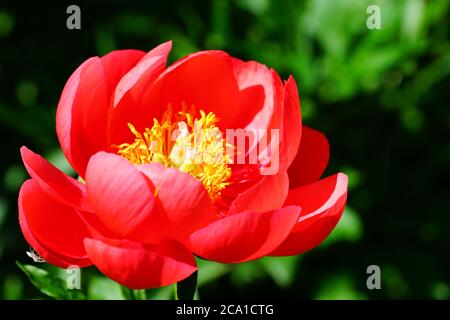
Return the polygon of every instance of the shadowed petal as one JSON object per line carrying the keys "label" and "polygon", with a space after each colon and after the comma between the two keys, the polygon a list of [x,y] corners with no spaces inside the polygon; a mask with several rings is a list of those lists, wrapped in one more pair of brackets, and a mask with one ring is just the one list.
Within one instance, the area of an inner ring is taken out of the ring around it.
{"label": "shadowed petal", "polygon": [[216,217],[213,211],[212,204],[208,194],[201,182],[190,175],[173,168],[166,168],[158,163],[146,164],[138,168],[149,177],[154,185],[156,190],[156,197],[159,201],[162,208],[165,211],[166,215],[173,224],[175,228],[171,233],[180,233],[186,235],[206,225],[215,219]]}
{"label": "shadowed petal", "polygon": [[301,210],[299,207],[291,206],[282,209],[260,213],[248,211],[226,217],[218,220],[192,234],[190,238],[192,245],[195,254],[203,258],[224,263],[237,263],[256,259],[266,255],[277,247],[288,235],[297,221]]}
{"label": "shadowed petal", "polygon": [[321,180],[312,184],[300,187],[291,191],[288,196],[285,205],[297,205],[302,207],[302,213],[299,220],[286,240],[275,250],[270,255],[280,256],[300,254],[318,245],[327,237],[337,224],[341,216],[345,206],[347,195],[347,187],[348,179],[345,174],[339,173]]}
{"label": "shadowed petal", "polygon": [[18,199],[19,215],[19,223],[26,240],[44,259],[51,263],[61,267],[65,267],[71,265],[85,266],[91,264],[83,245],[84,238],[90,236],[90,234],[86,226],[79,216],[75,209],[66,206],[49,197],[41,188],[37,182],[30,179],[24,182],[20,190]]}
{"label": "shadowed petal", "polygon": [[323,133],[305,126],[303,126],[302,135],[299,148],[294,160],[288,170],[290,185],[291,189],[310,183],[317,181],[323,173],[328,163],[329,157],[329,144],[327,139]]}
{"label": "shadowed petal", "polygon": [[39,184],[41,188],[47,192],[49,196],[61,203],[70,206],[83,210],[90,210],[91,207],[88,201],[86,191],[85,185],[73,178],[67,175],[55,167],[42,157],[23,146],[20,150],[23,162],[28,172],[35,182]]}
{"label": "shadowed petal", "polygon": [[56,117],[56,130],[64,154],[72,166],[80,176],[84,177],[86,166],[90,156],[101,150],[108,150],[110,146],[106,142],[106,131],[111,97],[116,84],[125,73],[138,62],[144,53],[136,50],[123,50],[112,52],[101,58],[93,57],[84,62],[70,77],[64,88],[58,105]]}
{"label": "shadowed petal", "polygon": [[135,242],[127,241],[96,240],[87,238],[85,242],[86,251],[93,262],[99,269],[103,273],[115,281],[131,289],[145,289],[159,287],[169,285],[180,281],[187,277],[197,270],[196,264],[193,254],[180,244],[174,241],[165,241],[157,245],[147,246]]}
{"label": "shadowed petal", "polygon": [[154,186],[148,178],[134,166],[125,159],[115,154],[103,152],[100,152],[91,157],[86,172],[86,181],[88,196],[93,207],[100,221],[117,236],[124,237],[134,241],[150,242],[159,241],[161,234],[161,223],[160,214],[154,198]]}

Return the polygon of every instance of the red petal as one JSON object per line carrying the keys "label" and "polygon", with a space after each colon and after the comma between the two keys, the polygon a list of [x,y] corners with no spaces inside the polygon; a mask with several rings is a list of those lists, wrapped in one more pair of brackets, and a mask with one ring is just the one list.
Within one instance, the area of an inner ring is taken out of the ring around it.
{"label": "red petal", "polygon": [[[162,115],[167,109],[170,104],[175,112],[179,111],[185,103],[188,108],[194,105],[197,110],[203,109],[207,112],[214,112],[220,120],[219,127],[225,133],[227,129],[244,128],[248,131],[264,130],[274,121],[275,105],[283,103],[275,93],[278,82],[275,78],[274,72],[265,66],[255,62],[243,62],[233,58],[224,52],[218,51],[203,51],[188,56],[178,61],[164,71],[151,86],[151,81],[145,81],[146,85],[140,85],[141,80],[128,92],[124,94],[114,113],[109,132],[111,145],[134,140],[127,126],[128,122],[132,123],[138,131],[142,131],[147,127],[151,127],[153,118],[161,120]],[[281,92],[284,89],[280,81]],[[141,100],[139,94],[144,94]]]}
{"label": "red petal", "polygon": [[[255,130],[268,128],[276,109],[276,99],[275,84],[276,80],[272,71],[264,65],[254,61],[244,62],[238,59],[233,58],[233,71],[235,75],[237,83],[240,92],[235,125],[228,128],[244,128],[251,131]],[[244,114],[241,110],[245,110]]]}
{"label": "red petal", "polygon": [[288,170],[290,187],[291,189],[319,180],[327,165],[329,158],[329,144],[325,135],[318,131],[305,126],[303,126],[301,140],[299,149],[295,158]]}
{"label": "red petal", "polygon": [[85,185],[73,178],[67,175],[52,165],[46,160],[44,158],[25,147],[20,148],[22,159],[26,168],[33,180],[55,200],[63,204],[83,210],[90,210],[90,205],[87,198]]}
{"label": "red petal", "polygon": [[98,239],[106,237],[112,239],[116,239],[117,235],[115,234],[103,224],[98,215],[94,212],[83,211],[79,211],[80,218],[83,220],[91,234],[91,238]]}
{"label": "red petal", "polygon": [[40,188],[38,183],[30,179],[24,182],[20,190],[18,201],[20,226],[25,237],[29,244],[46,260],[51,263],[60,267],[65,267],[71,265],[86,266],[91,264],[83,245],[84,238],[90,235],[86,227],[74,209],[61,204],[52,199]]}
{"label": "red petal", "polygon": [[190,238],[195,254],[203,258],[225,263],[237,263],[256,259],[266,255],[277,247],[286,238],[297,221],[301,210],[299,207],[291,206],[282,209],[260,213],[248,211],[226,217],[216,221],[192,234]]}
{"label": "red petal", "polygon": [[[73,128],[78,126],[74,124],[72,118],[74,113],[78,114],[81,107],[79,102],[75,103],[81,99],[77,97],[77,92],[83,71],[88,69],[94,65],[99,65],[98,58],[90,58],[83,63],[82,65],[78,67],[68,80],[61,95],[56,114],[56,130],[61,147],[67,159],[74,169],[79,173],[82,171],[82,164],[77,164],[81,161],[79,155],[73,154],[72,146],[73,144],[73,135],[78,134]],[[79,122],[78,117],[74,117],[77,118],[74,122]]]}
{"label": "red petal", "polygon": [[294,255],[302,253],[320,244],[330,233],[336,225],[341,216],[345,206],[347,195],[347,187],[348,179],[345,174],[339,173],[309,185],[303,186],[289,192],[285,205],[297,205],[302,207],[302,213],[298,222],[286,240],[275,250],[270,254],[277,256]]}
{"label": "red petal", "polygon": [[234,214],[239,212],[248,210],[252,211],[261,212],[273,210],[280,208],[284,203],[288,193],[289,187],[289,180],[286,171],[280,171],[279,174],[263,176],[262,179],[253,186],[247,190],[238,195],[236,199],[231,204],[229,214]]}
{"label": "red petal", "polygon": [[131,70],[135,67],[137,63],[144,59],[146,54],[144,51],[138,50],[128,49],[130,50],[119,50],[113,51],[107,54],[101,58],[104,67],[105,79],[107,81],[108,85],[109,92],[117,92],[116,87],[122,82],[122,78]]}
{"label": "red petal", "polygon": [[[276,72],[259,63],[253,61],[245,62],[232,57],[233,69],[239,91],[239,100],[234,121],[227,129],[239,129],[231,132],[226,131],[227,142],[235,146],[239,155],[234,159],[234,163],[243,164],[239,158],[245,155],[245,164],[255,164],[255,155],[259,163],[264,164],[262,171],[266,174],[276,174],[279,170],[279,151],[280,139],[279,128],[281,127],[282,95],[284,89],[281,80]],[[243,136],[247,140],[246,144],[241,147],[243,140]],[[271,129],[276,130],[275,134]]]}
{"label": "red petal", "polygon": [[179,111],[185,102],[188,108],[195,104],[197,110],[202,109],[208,112],[214,112],[220,119],[219,127],[224,128],[232,128],[235,121],[242,113],[238,109],[238,90],[232,68],[230,56],[224,52],[218,51],[202,51],[190,55],[178,61],[164,71],[156,81],[151,89],[147,91],[140,103],[141,112],[132,123],[138,123],[136,127],[141,130],[152,124],[152,118],[160,119],[170,103],[175,112]]}
{"label": "red petal", "polygon": [[115,154],[103,152],[100,152],[91,157],[86,172],[86,181],[88,197],[100,221],[115,234],[120,237],[124,237],[133,240],[144,242],[151,242],[158,241],[161,235],[160,216],[153,194],[154,188],[150,180],[135,167],[125,159]]}
{"label": "red petal", "polygon": [[301,139],[302,129],[302,122],[300,108],[300,104],[296,82],[292,76],[290,76],[285,85],[284,97],[283,120],[283,137],[282,148],[286,148],[287,163],[288,167],[293,161],[298,151]]}
{"label": "red petal", "polygon": [[126,141],[131,141],[133,137],[127,125],[128,121],[132,123],[136,126],[144,119],[148,121],[147,126],[151,123],[152,119],[151,115],[147,114],[142,120],[139,115],[138,104],[145,92],[149,90],[155,80],[163,71],[167,62],[167,58],[172,46],[172,42],[170,41],[160,45],[149,52],[140,60],[138,64],[125,75],[118,84],[115,92],[114,107],[111,111],[111,117],[108,129],[108,145],[120,144]]}
{"label": "red petal", "polygon": [[85,241],[85,246],[90,258],[100,271],[115,281],[131,289],[144,289],[160,287],[172,284],[180,281],[187,277],[197,270],[195,259],[191,253],[184,247],[180,244],[174,241],[166,241],[154,246],[146,246],[135,242],[125,241],[120,242],[107,240],[101,241],[87,238]]}
{"label": "red petal", "polygon": [[167,168],[157,163],[140,166],[139,169],[147,175],[152,181],[156,189],[156,197],[160,202],[162,208],[171,222],[177,228],[171,232],[180,233],[186,235],[206,225],[214,220],[215,216],[209,196],[202,183],[187,173],[181,172],[177,169],[171,168]]}
{"label": "red petal", "polygon": [[106,130],[110,98],[114,88],[121,76],[141,58],[144,53],[134,50],[124,50],[111,53],[102,58],[94,57],[87,60],[71,75],[64,88],[59,102],[56,117],[57,134],[63,151],[67,159],[80,176],[84,177],[85,169],[90,156],[100,150],[104,150],[109,148],[106,143]]}
{"label": "red petal", "polygon": [[144,89],[163,71],[166,64],[168,55],[172,47],[172,41],[168,41],[156,47],[150,51],[130,70],[125,74],[117,85],[115,92],[114,103],[114,107],[118,104],[120,100],[127,91],[131,89],[134,98],[138,101],[143,92]]}

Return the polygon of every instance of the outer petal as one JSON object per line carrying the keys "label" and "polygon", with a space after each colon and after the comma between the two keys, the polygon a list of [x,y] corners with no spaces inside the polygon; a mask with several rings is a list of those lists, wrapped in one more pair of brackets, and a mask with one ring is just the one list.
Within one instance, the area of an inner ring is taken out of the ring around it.
{"label": "outer petal", "polygon": [[145,165],[138,168],[150,178],[154,185],[156,190],[156,198],[159,200],[161,207],[165,212],[170,221],[174,224],[175,228],[171,233],[187,235],[213,221],[216,217],[213,211],[212,205],[207,192],[203,186],[199,181],[188,174],[172,168],[167,168],[157,163]]}
{"label": "outer petal", "polygon": [[63,204],[83,210],[90,210],[90,205],[88,201],[86,192],[85,185],[73,178],[67,175],[52,165],[46,160],[39,155],[25,147],[20,148],[22,159],[26,168],[33,180],[55,200]]}
{"label": "outer petal", "polygon": [[263,176],[259,182],[247,190],[238,195],[236,199],[231,204],[229,214],[233,214],[247,210],[261,212],[278,209],[283,205],[287,196],[289,188],[289,180],[286,171],[282,171],[275,175]]}
{"label": "outer petal", "polygon": [[115,234],[120,237],[124,237],[133,240],[143,242],[150,242],[159,241],[161,234],[161,222],[159,210],[158,211],[153,193],[155,190],[150,180],[135,167],[125,159],[115,154],[103,152],[100,152],[91,157],[86,172],[86,180],[88,196],[97,215],[100,221]]}
{"label": "outer petal", "polygon": [[318,131],[305,126],[304,125],[299,149],[295,158],[288,170],[290,186],[291,189],[310,183],[317,181],[323,173],[327,165],[329,158],[329,144],[325,135]]}
{"label": "outer petal", "polygon": [[285,83],[284,97],[283,120],[283,137],[282,148],[285,148],[287,159],[287,165],[289,166],[293,161],[298,151],[301,139],[302,129],[302,122],[300,108],[300,104],[297,86],[294,79],[291,75]]}
{"label": "outer petal", "polygon": [[302,213],[298,222],[286,240],[275,250],[270,255],[278,256],[293,255],[302,253],[320,244],[331,232],[339,220],[341,216],[345,206],[347,195],[347,187],[348,179],[345,174],[339,173],[314,183],[290,191],[285,205],[297,205],[302,207]]}
{"label": "outer petal", "polygon": [[144,59],[146,54],[144,51],[140,50],[126,49],[128,50],[116,50],[111,52],[107,54],[101,58],[104,69],[105,76],[108,86],[108,90],[111,92],[117,92],[116,88],[121,81],[124,76],[131,70],[133,70],[134,66],[143,59]]}
{"label": "outer petal", "polygon": [[295,206],[291,206],[282,209],[260,213],[248,211],[226,217],[216,221],[208,226],[193,233],[190,238],[192,245],[195,254],[203,258],[225,263],[235,263],[247,261],[259,258],[266,255],[279,245],[287,236],[297,221],[300,213],[300,208]]}
{"label": "outer petal", "polygon": [[104,238],[106,237],[112,239],[116,239],[117,235],[113,233],[110,229],[105,226],[99,218],[97,214],[94,212],[83,211],[79,211],[80,218],[83,220],[91,234],[91,238],[98,239]]}
{"label": "outer petal", "polygon": [[123,74],[131,68],[142,57],[143,52],[132,50],[125,50],[121,51],[115,51],[102,58],[94,57],[87,60],[71,75],[64,88],[59,102],[56,117],[56,124],[57,134],[64,154],[75,170],[83,177],[88,160],[91,155],[100,150],[104,150],[109,148],[106,143],[106,131],[110,99],[113,89]]}
{"label": "outer petal", "polygon": [[168,55],[172,47],[172,41],[168,41],[156,47],[150,51],[130,70],[120,80],[115,90],[114,106],[116,106],[125,93],[131,89],[133,97],[138,101],[142,95],[146,87],[163,71],[166,64]]}
{"label": "outer petal", "polygon": [[154,246],[145,246],[136,242],[124,241],[120,242],[104,240],[104,241],[89,239],[85,239],[85,246],[90,258],[99,269],[106,275],[119,283],[132,289],[143,289],[159,287],[169,285],[182,280],[197,270],[195,260],[192,254],[184,247],[180,244],[174,241],[166,241]]}
{"label": "outer petal", "polygon": [[172,46],[172,42],[170,41],[160,45],[149,52],[140,60],[138,64],[127,73],[123,77],[117,86],[114,99],[114,108],[111,109],[110,120],[108,127],[108,145],[119,144],[134,138],[126,124],[131,121],[136,127],[144,119],[147,121],[144,125],[149,126],[152,122],[153,118],[150,113],[145,114],[144,118],[140,118],[138,106],[145,92],[149,90],[155,80],[164,70],[167,60],[167,58]]}
{"label": "outer petal", "polygon": [[19,223],[26,240],[44,259],[53,264],[60,267],[65,267],[71,265],[76,265],[83,267],[91,264],[83,245],[84,238],[90,236],[85,224],[80,218],[74,209],[61,204],[49,197],[40,187],[38,183],[30,179],[24,182],[19,193],[18,203],[19,211]]}

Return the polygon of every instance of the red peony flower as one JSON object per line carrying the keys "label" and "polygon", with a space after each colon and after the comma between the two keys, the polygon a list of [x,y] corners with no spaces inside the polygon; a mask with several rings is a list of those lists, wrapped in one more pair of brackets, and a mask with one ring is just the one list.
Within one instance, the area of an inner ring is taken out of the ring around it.
{"label": "red peony flower", "polygon": [[[197,270],[194,256],[225,263],[238,263],[266,256],[280,256],[300,254],[320,244],[336,225],[344,209],[347,193],[347,177],[341,173],[319,180],[328,162],[329,146],[324,134],[302,125],[297,87],[293,76],[283,83],[276,72],[257,62],[243,62],[221,51],[203,51],[192,54],[165,68],[172,42],[167,42],[146,53],[135,50],[114,51],[101,58],[95,57],[88,59],[71,75],[62,93],[56,115],[57,134],[64,154],[81,179],[77,180],[68,176],[25,147],[21,149],[23,161],[31,177],[22,186],[18,198],[20,226],[27,241],[47,262],[60,267],[94,265],[107,276],[130,288],[147,288],[163,286],[180,281]],[[234,133],[233,140],[225,139],[226,133]]]}

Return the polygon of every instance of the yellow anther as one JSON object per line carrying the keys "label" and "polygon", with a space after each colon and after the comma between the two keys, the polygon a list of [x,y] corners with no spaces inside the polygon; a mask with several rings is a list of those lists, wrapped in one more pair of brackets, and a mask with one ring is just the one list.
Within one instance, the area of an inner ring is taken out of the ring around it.
{"label": "yellow anther", "polygon": [[157,162],[167,167],[173,167],[189,174],[200,181],[208,192],[210,198],[214,201],[220,198],[221,192],[229,183],[228,181],[231,175],[231,169],[228,165],[231,161],[227,151],[230,147],[226,142],[221,131],[217,126],[219,120],[213,112],[207,113],[200,109],[200,118],[195,118],[194,107],[188,112],[182,111],[174,116],[170,104],[168,109],[162,117],[161,124],[157,119],[153,119],[153,125],[151,129],[146,128],[142,134],[129,122],[128,127],[135,137],[134,142],[113,146],[118,149],[117,153],[135,165]]}

